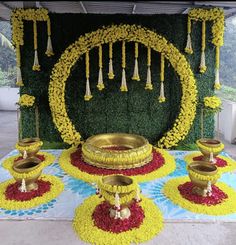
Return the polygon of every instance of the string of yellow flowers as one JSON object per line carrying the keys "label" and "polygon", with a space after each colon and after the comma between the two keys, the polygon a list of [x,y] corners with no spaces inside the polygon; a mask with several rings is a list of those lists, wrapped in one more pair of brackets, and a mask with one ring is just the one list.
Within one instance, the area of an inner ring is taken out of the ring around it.
{"label": "string of yellow flowers", "polygon": [[165,58],[163,53],[161,53],[161,62],[160,77],[160,81],[161,83],[160,88],[160,92],[159,101],[160,103],[165,102],[166,98],[165,99],[164,88],[164,79],[165,63]]}
{"label": "string of yellow flowers", "polygon": [[191,38],[191,19],[188,15],[187,28],[187,43],[185,48],[185,52],[189,54],[192,54],[193,52]]}
{"label": "string of yellow flowers", "polygon": [[104,89],[105,88],[103,80],[103,74],[102,69],[103,67],[102,56],[103,58],[102,53],[102,45],[99,45],[98,49],[99,47],[99,71],[98,80],[97,87],[100,91]]}
{"label": "string of yellow flowers", "polygon": [[164,195],[168,197],[174,204],[179,206],[192,212],[197,213],[211,215],[224,215],[234,213],[236,212],[236,207],[235,202],[236,198],[236,194],[235,190],[224,183],[220,182],[216,183],[216,186],[222,190],[223,192],[227,194],[228,198],[219,204],[210,206],[201,204],[197,204],[190,201],[184,198],[183,198],[178,189],[178,186],[185,183],[189,180],[190,182],[189,177],[185,176],[183,177],[175,178],[168,181],[165,185],[163,189]]}
{"label": "string of yellow flowers", "polygon": [[81,135],[76,129],[68,115],[64,98],[65,94],[66,82],[71,71],[71,68],[84,53],[81,49],[82,46],[84,50],[89,50],[101,44],[115,43],[113,42],[124,40],[128,42],[138,42],[147,47],[150,46],[154,51],[162,53],[179,76],[180,81],[182,88],[182,93],[179,113],[171,129],[163,135],[163,136],[157,143],[158,147],[163,148],[169,148],[178,145],[178,142],[184,139],[188,134],[196,114],[197,96],[197,88],[195,79],[189,63],[184,55],[180,53],[178,49],[174,45],[169,42],[162,36],[146,28],[139,26],[138,25],[126,25],[114,25],[100,29],[82,36],[67,48],[53,68],[49,86],[49,103],[54,123],[59,131],[64,142],[76,145],[80,144]]}
{"label": "string of yellow flowers", "polygon": [[139,204],[144,211],[145,217],[142,223],[139,228],[132,229],[125,232],[117,233],[108,232],[101,229],[95,226],[93,220],[92,215],[96,207],[103,201],[95,195],[93,195],[85,200],[75,211],[75,216],[73,220],[73,227],[75,232],[79,237],[82,240],[89,243],[99,245],[109,244],[110,245],[116,245],[118,240],[120,245],[137,244],[143,243],[151,239],[161,232],[163,228],[163,217],[161,212],[157,206],[153,202],[147,198],[141,195],[142,200]]}
{"label": "string of yellow flowers", "polygon": [[113,70],[113,43],[111,42],[109,42],[109,69],[108,78],[110,79],[114,79],[114,75],[115,77]]}
{"label": "string of yellow flowers", "polygon": [[85,68],[86,72],[86,90],[84,98],[85,101],[89,101],[93,96],[92,96],[90,88],[89,75],[90,71],[89,70],[89,52],[88,50],[85,54],[85,66],[86,70]]}
{"label": "string of yellow flowers", "polygon": [[145,88],[147,90],[153,90],[153,87],[151,77],[151,49],[149,46],[147,49],[147,76]]}
{"label": "string of yellow flowers", "polygon": [[[227,163],[227,165],[223,167],[218,167],[218,172],[221,174],[227,172],[231,172],[235,170],[236,170],[236,161],[229,157],[224,156],[221,155],[216,157],[220,157],[219,158],[226,161]],[[189,154],[184,157],[184,161],[188,164],[192,163],[194,161],[193,158],[200,156],[202,156],[201,152],[197,151],[199,152],[194,152]]]}
{"label": "string of yellow flowers", "polygon": [[202,40],[201,55],[200,68],[199,66],[200,70],[200,73],[204,73],[205,72],[207,68],[205,62],[205,51],[206,45],[205,41],[206,37],[206,22],[204,21],[202,21]]}
{"label": "string of yellow flowers", "polygon": [[40,71],[40,67],[38,59],[38,55],[37,48],[38,48],[37,43],[37,23],[35,19],[33,22],[34,41],[34,61],[33,68],[31,68],[35,71]]}
{"label": "string of yellow flowers", "polygon": [[[63,151],[59,159],[59,164],[64,171],[68,174],[76,178],[83,180],[87,182],[98,182],[100,179],[100,175],[95,175],[87,173],[82,171],[78,168],[71,164],[71,160],[70,155],[76,151],[77,151],[77,148],[73,147]],[[166,150],[157,148],[154,147],[155,150],[161,154],[165,161],[164,165],[161,167],[147,174],[141,175],[143,174],[132,176],[132,178],[137,182],[143,182],[163,177],[171,173],[176,169],[176,165],[174,157],[169,154]]]}
{"label": "string of yellow flowers", "polygon": [[219,97],[215,96],[205,96],[203,102],[204,100],[204,106],[209,108],[214,109],[220,108],[220,107],[222,103],[221,99]]}
{"label": "string of yellow flowers", "polygon": [[5,192],[8,186],[9,185],[15,183],[15,180],[13,179],[8,180],[0,184],[0,208],[3,208],[8,210],[12,210],[29,209],[48,202],[52,200],[53,199],[57,198],[64,189],[64,185],[63,183],[58,177],[49,175],[42,175],[40,179],[44,181],[48,181],[51,183],[50,190],[42,195],[43,196],[39,196],[27,201],[19,201],[6,199]]}
{"label": "string of yellow flowers", "polygon": [[51,22],[49,17],[47,20],[47,30],[48,38],[47,45],[47,49],[45,53],[48,57],[53,56],[54,54],[52,46],[51,35]]}
{"label": "string of yellow flowers", "polygon": [[35,97],[27,94],[24,94],[20,96],[18,103],[20,106],[30,107],[34,105],[35,101]]}
{"label": "string of yellow flowers", "polygon": [[[43,8],[35,9],[27,9],[20,8],[13,10],[11,14],[12,35],[12,40],[13,44],[16,48],[17,73],[17,83],[15,83],[19,86],[24,86],[21,71],[21,63],[20,46],[24,46],[24,20],[36,22],[37,21],[47,21],[47,23],[50,23],[49,15],[48,14],[48,10]],[[49,32],[51,36],[51,31],[52,30],[48,29],[48,34]],[[36,62],[36,67],[39,71],[39,69]],[[37,24],[34,24],[34,30],[36,29],[35,26]],[[35,35],[34,33],[34,37],[35,39]],[[37,39],[37,35],[36,33],[36,37]],[[37,58],[36,56],[36,60],[37,62]]]}
{"label": "string of yellow flowers", "polygon": [[[215,72],[215,81],[214,88],[216,89],[220,89],[221,87],[219,76],[219,54],[220,46],[222,46],[224,42],[223,40],[224,32],[224,13],[223,9],[218,8],[206,9],[200,9],[194,8],[196,9],[191,9],[188,14],[188,18],[198,21],[213,21],[212,29],[212,33],[213,39],[212,37],[212,42],[216,47],[216,51]],[[203,26],[202,29],[204,28]]]}
{"label": "string of yellow flowers", "polygon": [[123,92],[127,92],[128,90],[126,80],[125,67],[126,69],[126,52],[125,41],[122,41],[122,79],[120,89]]}
{"label": "string of yellow flowers", "polygon": [[138,42],[135,42],[135,62],[133,75],[132,80],[140,81],[139,73],[138,64]]}

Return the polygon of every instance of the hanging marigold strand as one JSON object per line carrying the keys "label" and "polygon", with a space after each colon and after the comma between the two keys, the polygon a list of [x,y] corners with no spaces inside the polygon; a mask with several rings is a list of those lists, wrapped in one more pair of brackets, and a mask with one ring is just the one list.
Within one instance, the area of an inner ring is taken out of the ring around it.
{"label": "hanging marigold strand", "polygon": [[200,67],[200,72],[203,73],[205,72],[207,68],[205,64],[205,46],[206,48],[205,42],[206,36],[205,38],[206,34],[206,22],[204,21],[202,21],[202,40],[201,55],[201,60],[200,65],[199,69]]}
{"label": "hanging marigold strand", "polygon": [[109,44],[109,69],[108,78],[110,79],[114,79],[114,75],[115,77],[113,70],[113,44],[111,41]]}
{"label": "hanging marigold strand", "polygon": [[45,53],[48,57],[53,56],[54,54],[52,46],[51,35],[51,24],[50,19],[48,16],[47,23],[47,32],[48,36],[47,45],[47,49]]}
{"label": "hanging marigold strand", "polygon": [[161,53],[161,62],[160,77],[160,83],[161,81],[160,91],[159,102],[161,103],[165,102],[166,99],[164,93],[164,78],[165,62],[165,58],[163,53]]}
{"label": "hanging marigold strand", "polygon": [[99,71],[98,80],[97,87],[100,91],[104,89],[105,87],[103,81],[102,66],[103,68],[102,59],[102,45],[99,45]]}
{"label": "hanging marigold strand", "polygon": [[133,75],[132,80],[140,81],[138,66],[138,44],[136,41],[135,46],[135,62]]}
{"label": "hanging marigold strand", "polygon": [[193,52],[191,38],[191,19],[188,15],[187,30],[187,34],[188,32],[187,37],[187,43],[185,48],[185,52],[189,54],[192,54]]}
{"label": "hanging marigold strand", "polygon": [[16,47],[16,62],[17,76],[17,80],[16,85],[19,86],[24,86],[21,73],[21,58],[20,51],[20,47],[18,44]]}
{"label": "hanging marigold strand", "polygon": [[123,92],[127,92],[128,90],[126,80],[125,67],[126,69],[126,54],[125,41],[122,41],[122,78],[120,90]]}
{"label": "hanging marigold strand", "polygon": [[218,90],[222,87],[221,86],[219,77],[219,73],[220,57],[220,47],[218,46],[216,46],[216,54],[215,69],[215,81],[214,88]]}
{"label": "hanging marigold strand", "polygon": [[92,97],[90,88],[89,75],[89,51],[87,51],[85,55],[85,59],[86,75],[86,92],[84,98],[85,101],[89,101],[93,96]]}
{"label": "hanging marigold strand", "polygon": [[37,43],[37,23],[34,19],[33,24],[34,40],[34,60],[33,69],[32,67],[33,71],[40,71],[40,67],[38,59],[38,55],[37,48],[38,48]]}
{"label": "hanging marigold strand", "polygon": [[151,67],[150,69],[151,65],[151,49],[149,46],[147,49],[147,76],[145,88],[147,90],[153,90],[153,87],[151,77]]}

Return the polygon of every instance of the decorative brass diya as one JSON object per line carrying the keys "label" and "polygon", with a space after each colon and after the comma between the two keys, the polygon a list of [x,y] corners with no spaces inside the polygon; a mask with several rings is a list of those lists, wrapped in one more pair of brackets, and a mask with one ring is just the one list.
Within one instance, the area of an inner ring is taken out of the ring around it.
{"label": "decorative brass diya", "polygon": [[215,139],[205,138],[203,138],[197,141],[197,145],[199,149],[203,155],[203,161],[209,162],[215,164],[216,162],[216,161],[215,157],[224,149],[224,145],[219,140]]}
{"label": "decorative brass diya", "polygon": [[[112,205],[114,207],[109,209],[110,217],[117,219],[116,218],[124,219],[129,217],[131,214],[129,207],[132,202],[133,202],[136,197],[137,199],[137,191],[139,191],[137,183],[130,177],[129,177],[122,175],[113,175],[109,176],[101,177],[101,179],[98,184],[99,192],[100,195],[108,202]],[[119,213],[119,216],[117,217],[117,213]],[[119,200],[116,200],[118,196]],[[135,201],[140,201],[140,199],[138,200]]]}
{"label": "decorative brass diya", "polygon": [[35,156],[37,154],[41,147],[42,143],[43,142],[39,140],[41,139],[36,137],[34,138],[26,138],[22,139],[17,142],[17,147],[16,147],[20,152],[22,154],[23,158]]}
{"label": "decorative brass diya", "polygon": [[[15,175],[14,172],[12,174],[16,181],[22,185],[22,183],[23,179],[24,179],[25,183],[26,191],[37,190],[38,188],[38,186],[36,182],[39,177],[40,177],[42,170],[41,164],[41,160],[35,157],[28,157],[28,158],[16,161],[13,166],[13,170],[17,173]],[[25,176],[27,177],[23,178],[24,174],[29,174],[27,173],[32,173],[27,176],[27,175]],[[22,177],[18,177],[21,176],[18,174],[22,174]]]}
{"label": "decorative brass diya", "polygon": [[216,166],[207,162],[199,161],[194,161],[194,162],[188,165],[187,169],[192,183],[193,183],[194,187],[192,190],[193,193],[203,196],[206,196],[211,195],[211,185],[215,184],[220,177],[219,173],[218,175],[218,170]]}
{"label": "decorative brass diya", "polygon": [[[82,155],[85,162],[89,164],[100,168],[113,169],[129,169],[142,166],[146,164],[151,161],[153,157],[152,152],[152,145],[148,141],[148,140],[141,136],[133,134],[119,133],[111,133],[107,134],[101,134],[89,137],[86,141],[82,146]],[[110,149],[116,147],[123,150]]]}

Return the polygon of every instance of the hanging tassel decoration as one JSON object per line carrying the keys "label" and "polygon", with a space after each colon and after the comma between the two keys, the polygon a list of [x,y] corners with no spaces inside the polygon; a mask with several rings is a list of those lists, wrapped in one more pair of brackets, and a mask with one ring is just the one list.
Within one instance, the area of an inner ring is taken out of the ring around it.
{"label": "hanging tassel decoration", "polygon": [[108,78],[112,80],[113,78],[114,80],[114,75],[115,77],[113,70],[113,45],[111,41],[109,44],[109,69]]}
{"label": "hanging tassel decoration", "polygon": [[103,77],[102,66],[103,68],[102,63],[102,45],[99,45],[99,73],[97,87],[100,91],[104,89],[105,87],[103,81]]}
{"label": "hanging tassel decoration", "polygon": [[23,152],[23,159],[26,159],[27,157],[27,151],[25,149]]}
{"label": "hanging tassel decoration", "polygon": [[17,45],[16,50],[16,62],[17,68],[16,66],[17,76],[17,80],[16,85],[19,86],[24,86],[22,78],[21,69],[21,62],[20,51],[20,47],[21,46]]}
{"label": "hanging tassel decoration", "polygon": [[221,86],[219,76],[219,71],[220,55],[220,47],[218,46],[216,46],[216,55],[215,70],[215,79],[214,88],[217,90],[221,89]]}
{"label": "hanging tassel decoration", "polygon": [[34,62],[32,69],[34,71],[40,71],[40,67],[38,59],[37,44],[37,22],[35,21],[33,21],[33,25],[34,37]]}
{"label": "hanging tassel decoration", "polygon": [[147,90],[153,90],[153,87],[151,79],[151,49],[152,48],[148,47],[147,52],[147,78],[145,88]]}
{"label": "hanging tassel decoration", "polygon": [[135,201],[137,202],[141,202],[140,193],[140,189],[138,188],[137,187]]}
{"label": "hanging tassel decoration", "polygon": [[85,58],[86,68],[86,92],[84,98],[85,101],[89,101],[93,96],[92,96],[90,88],[89,75],[89,53],[87,50]]}
{"label": "hanging tassel decoration", "polygon": [[212,150],[210,153],[210,158],[209,159],[210,163],[214,163],[215,160],[214,157]]}
{"label": "hanging tassel decoration", "polygon": [[22,179],[21,185],[19,189],[21,192],[27,192],[26,183],[25,184],[25,179]]}
{"label": "hanging tassel decoration", "polygon": [[126,63],[126,55],[125,51],[126,53],[125,46],[125,41],[123,41],[122,44],[122,78],[120,90],[123,92],[127,92],[128,90],[126,80],[126,75],[125,71]]}
{"label": "hanging tassel decoration", "polygon": [[113,218],[117,219],[121,219],[121,215],[120,210],[121,212],[120,201],[119,195],[117,192],[115,195],[115,209],[116,213],[115,211],[115,217]]}
{"label": "hanging tassel decoration", "polygon": [[201,53],[201,57],[200,68],[199,66],[200,70],[200,73],[204,73],[205,72],[207,68],[205,62],[205,39],[206,29],[206,25],[205,21],[202,21],[202,42]]}
{"label": "hanging tassel decoration", "polygon": [[188,32],[187,37],[187,43],[185,48],[185,52],[189,54],[193,54],[192,44],[191,39],[191,19],[192,18],[188,17],[187,28],[187,34]]}
{"label": "hanging tassel decoration", "polygon": [[133,75],[132,80],[140,81],[138,66],[138,44],[136,41],[135,46],[135,62]]}
{"label": "hanging tassel decoration", "polygon": [[53,56],[54,54],[52,46],[51,35],[51,26],[50,19],[48,16],[47,23],[47,32],[48,36],[47,45],[47,49],[45,53],[48,57]]}
{"label": "hanging tassel decoration", "polygon": [[161,103],[165,102],[166,98],[165,99],[164,88],[164,76],[165,64],[165,60],[164,55],[165,54],[161,53],[161,62],[160,81],[161,82],[160,89],[160,94],[159,99],[158,97],[160,103]]}

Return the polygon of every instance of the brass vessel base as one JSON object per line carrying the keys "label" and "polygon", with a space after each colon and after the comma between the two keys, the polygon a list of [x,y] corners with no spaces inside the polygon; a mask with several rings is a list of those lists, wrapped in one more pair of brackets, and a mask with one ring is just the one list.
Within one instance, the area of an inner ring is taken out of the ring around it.
{"label": "brass vessel base", "polygon": [[[126,219],[130,217],[131,213],[128,207],[124,207],[126,208],[121,209],[120,214],[121,218],[120,218],[121,220]],[[116,211],[114,209],[110,208],[110,216],[111,218],[115,218]]]}
{"label": "brass vessel base", "polygon": [[206,197],[207,195],[207,188],[201,188],[197,186],[194,186],[192,190],[192,193],[195,194],[200,195],[198,196]]}

